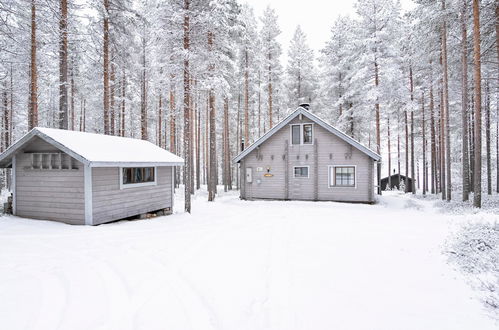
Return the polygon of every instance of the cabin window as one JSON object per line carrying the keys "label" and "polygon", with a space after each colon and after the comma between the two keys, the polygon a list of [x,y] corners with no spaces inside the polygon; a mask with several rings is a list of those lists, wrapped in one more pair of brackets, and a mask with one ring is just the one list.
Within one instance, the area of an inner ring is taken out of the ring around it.
{"label": "cabin window", "polygon": [[292,132],[292,144],[300,144],[300,137],[301,125],[293,125],[291,126]]}
{"label": "cabin window", "polygon": [[312,142],[312,124],[304,124],[303,127],[303,143],[306,144],[311,144]]}
{"label": "cabin window", "polygon": [[356,181],[355,166],[330,166],[330,172],[329,176],[330,180],[330,186],[345,187],[355,187]]}
{"label": "cabin window", "polygon": [[291,144],[293,145],[308,144],[313,144],[313,125],[311,124],[293,124],[295,125],[291,125]]}
{"label": "cabin window", "polygon": [[122,168],[122,179],[121,183],[123,188],[128,187],[133,187],[143,185],[150,185],[156,183],[156,178],[155,167],[137,167],[133,168]]}
{"label": "cabin window", "polygon": [[307,166],[301,166],[297,167],[294,167],[294,177],[297,178],[308,178],[309,176],[309,167]]}

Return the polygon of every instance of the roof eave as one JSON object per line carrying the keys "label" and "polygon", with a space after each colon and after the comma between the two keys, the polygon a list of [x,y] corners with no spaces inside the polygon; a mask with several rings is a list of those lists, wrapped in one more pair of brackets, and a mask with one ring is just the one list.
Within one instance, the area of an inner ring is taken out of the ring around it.
{"label": "roof eave", "polygon": [[90,167],[94,168],[101,167],[152,167],[173,166],[184,166],[185,162],[184,161],[166,162],[122,162],[118,161],[106,162],[97,161],[95,162],[90,162]]}

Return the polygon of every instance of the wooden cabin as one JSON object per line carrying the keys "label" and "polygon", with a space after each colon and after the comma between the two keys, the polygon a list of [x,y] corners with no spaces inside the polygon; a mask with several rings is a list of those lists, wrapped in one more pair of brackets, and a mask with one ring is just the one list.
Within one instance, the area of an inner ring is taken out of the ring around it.
{"label": "wooden cabin", "polygon": [[382,159],[379,155],[352,138],[338,130],[307,110],[304,104],[275,126],[237,156],[234,161],[240,164],[241,182],[240,198],[247,199],[307,200],[322,201],[336,201],[373,203],[375,188],[374,163]]}
{"label": "wooden cabin", "polygon": [[174,197],[174,166],[183,166],[183,159],[147,141],[129,138],[73,131],[35,127],[0,155],[0,167],[12,168],[12,214],[22,217],[57,221],[70,224],[95,225],[152,212],[163,214],[171,213]]}
{"label": "wooden cabin", "polygon": [[394,174],[389,177],[382,178],[381,181],[381,189],[385,192],[389,186],[390,190],[396,190],[400,189],[402,182],[407,188],[407,192],[412,192],[413,183],[413,179],[412,178],[408,178],[405,176],[401,174]]}

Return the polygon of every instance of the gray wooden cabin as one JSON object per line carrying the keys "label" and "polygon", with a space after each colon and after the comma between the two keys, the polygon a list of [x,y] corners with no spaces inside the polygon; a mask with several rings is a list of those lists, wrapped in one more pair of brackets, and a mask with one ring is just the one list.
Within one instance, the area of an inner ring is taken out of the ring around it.
{"label": "gray wooden cabin", "polygon": [[240,164],[241,182],[240,198],[245,199],[311,200],[318,201],[337,201],[373,203],[375,187],[374,163],[382,159],[379,155],[350,137],[331,126],[307,110],[303,105],[275,126],[236,157],[234,161]]}
{"label": "gray wooden cabin", "polygon": [[95,225],[156,211],[171,212],[174,196],[173,177],[174,167],[183,165],[183,159],[147,141],[135,139],[97,134],[36,127],[29,132],[0,155],[0,167],[12,168],[12,210],[14,215],[29,218],[58,221],[70,224]]}

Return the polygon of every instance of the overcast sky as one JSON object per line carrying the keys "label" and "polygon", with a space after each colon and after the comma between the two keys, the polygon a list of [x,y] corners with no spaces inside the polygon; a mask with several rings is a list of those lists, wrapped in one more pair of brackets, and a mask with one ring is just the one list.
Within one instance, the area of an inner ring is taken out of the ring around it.
{"label": "overcast sky", "polygon": [[[269,5],[276,10],[278,17],[278,23],[282,32],[279,40],[283,47],[283,59],[287,58],[287,49],[290,41],[298,24],[301,25],[302,29],[305,33],[310,46],[314,51],[316,58],[319,50],[323,48],[330,35],[330,29],[335,19],[339,14],[355,16],[354,0],[249,0],[251,1],[239,0],[248,3],[254,8],[256,17],[261,16],[265,8]],[[404,9],[411,8],[412,0],[402,0],[401,2]]]}

